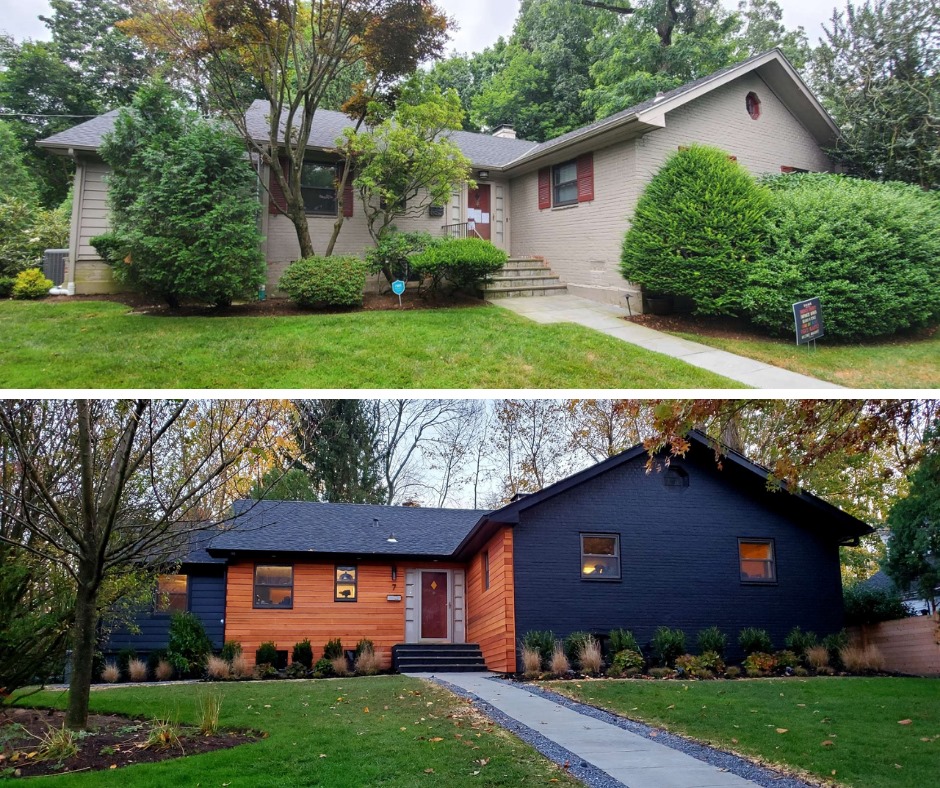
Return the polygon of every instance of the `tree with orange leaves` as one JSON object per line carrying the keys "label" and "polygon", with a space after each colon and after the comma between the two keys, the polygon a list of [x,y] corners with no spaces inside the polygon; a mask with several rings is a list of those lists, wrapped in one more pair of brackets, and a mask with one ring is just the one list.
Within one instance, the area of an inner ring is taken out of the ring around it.
{"label": "tree with orange leaves", "polygon": [[[151,49],[188,68],[203,81],[211,104],[236,128],[250,150],[266,166],[285,197],[285,213],[295,226],[302,258],[315,255],[301,192],[302,166],[318,108],[331,87],[351,71],[364,67],[367,81],[358,83],[347,105],[352,117],[362,119],[368,100],[415,70],[420,62],[441,54],[450,21],[431,0],[166,0],[130,0],[134,16],[121,25],[125,31],[138,37]],[[269,104],[266,140],[258,140],[246,121],[246,78]]]}

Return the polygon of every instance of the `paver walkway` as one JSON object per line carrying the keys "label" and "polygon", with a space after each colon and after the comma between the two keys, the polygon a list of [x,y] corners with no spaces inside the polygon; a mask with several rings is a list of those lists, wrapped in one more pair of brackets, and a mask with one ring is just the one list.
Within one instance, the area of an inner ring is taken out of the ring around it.
{"label": "paver walkway", "polygon": [[[433,676],[479,697],[502,712],[605,772],[629,788],[754,788],[756,784],[671,748],[608,723],[593,719],[511,684],[494,681],[485,673],[440,673]],[[431,674],[410,674],[416,677],[430,679]]]}
{"label": "paver walkway", "polygon": [[755,360],[660,332],[622,319],[626,310],[571,294],[545,297],[499,298],[489,302],[541,323],[569,322],[579,324],[652,351],[675,357],[691,365],[702,368],[757,388],[770,389],[840,389],[844,387],[808,376],[786,370]]}

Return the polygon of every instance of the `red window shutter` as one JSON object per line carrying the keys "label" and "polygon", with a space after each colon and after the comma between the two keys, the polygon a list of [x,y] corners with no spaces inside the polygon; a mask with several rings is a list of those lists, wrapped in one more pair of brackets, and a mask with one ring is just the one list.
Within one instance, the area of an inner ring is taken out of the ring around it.
{"label": "red window shutter", "polygon": [[[268,209],[270,214],[286,213],[287,205],[287,201],[284,192],[272,171],[269,176],[269,193]],[[280,164],[285,176],[289,176],[289,159],[285,157],[280,159]]]}
{"label": "red window shutter", "polygon": [[547,209],[552,207],[551,181],[551,168],[541,168],[538,174],[538,206],[540,210]]}
{"label": "red window shutter", "polygon": [[354,213],[354,191],[352,181],[353,176],[350,172],[347,182],[344,187],[343,194],[343,215],[347,218],[353,217]]}
{"label": "red window shutter", "polygon": [[594,201],[594,178],[593,155],[589,153],[581,156],[577,160],[578,203]]}

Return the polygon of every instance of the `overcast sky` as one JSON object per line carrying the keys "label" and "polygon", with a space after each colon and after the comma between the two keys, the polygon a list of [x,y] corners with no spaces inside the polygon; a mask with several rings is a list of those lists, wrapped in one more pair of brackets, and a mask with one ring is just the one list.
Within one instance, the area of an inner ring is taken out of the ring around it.
{"label": "overcast sky", "polygon": [[[452,34],[451,47],[460,52],[478,51],[495,42],[500,35],[509,36],[519,4],[516,0],[476,0],[472,3],[462,0],[436,0],[459,24],[459,30]],[[18,40],[29,38],[39,39],[48,38],[48,30],[38,18],[39,14],[49,14],[49,4],[44,0],[0,0],[0,30],[4,30]],[[813,44],[821,32],[820,24],[830,19],[833,6],[845,7],[843,0],[779,0],[784,12],[784,22],[789,27],[804,26]],[[722,0],[729,7],[736,6],[736,0]]]}

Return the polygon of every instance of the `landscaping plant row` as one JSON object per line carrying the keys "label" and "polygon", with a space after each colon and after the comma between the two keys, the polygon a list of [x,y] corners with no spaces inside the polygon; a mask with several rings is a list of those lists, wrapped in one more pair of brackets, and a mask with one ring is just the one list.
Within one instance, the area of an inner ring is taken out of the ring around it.
{"label": "landscaping plant row", "polygon": [[278,649],[274,642],[263,642],[256,651],[254,667],[248,662],[238,641],[226,641],[219,654],[214,654],[211,643],[200,620],[192,612],[175,613],[171,617],[167,649],[150,652],[146,662],[139,658],[133,649],[122,649],[115,660],[105,663],[99,674],[102,681],[112,683],[123,681],[142,682],[151,680],[166,681],[175,678],[199,678],[213,681],[280,678],[319,678],[354,675],[374,675],[379,672],[380,662],[371,640],[364,638],[358,642],[352,659],[348,659],[339,638],[328,640],[321,656],[315,663],[312,643],[307,638],[293,645],[290,663],[282,670],[278,670]]}
{"label": "landscaping plant row", "polygon": [[586,632],[573,632],[563,639],[557,639],[552,631],[530,631],[521,639],[522,678],[565,678],[575,676],[575,668],[581,675],[620,678],[637,677],[699,679],[758,677],[781,675],[833,675],[838,671],[863,674],[881,671],[884,666],[883,657],[875,646],[859,647],[850,644],[844,630],[821,639],[814,633],[794,627],[785,639],[785,649],[775,651],[773,642],[766,630],[750,627],[742,629],[738,636],[738,644],[745,657],[740,666],[726,665],[724,658],[728,645],[728,636],[714,625],[699,632],[696,639],[697,655],[687,652],[685,633],[680,629],[658,627],[646,649],[641,648],[631,631],[620,629],[611,630],[606,637],[606,649],[602,645],[601,640]]}

